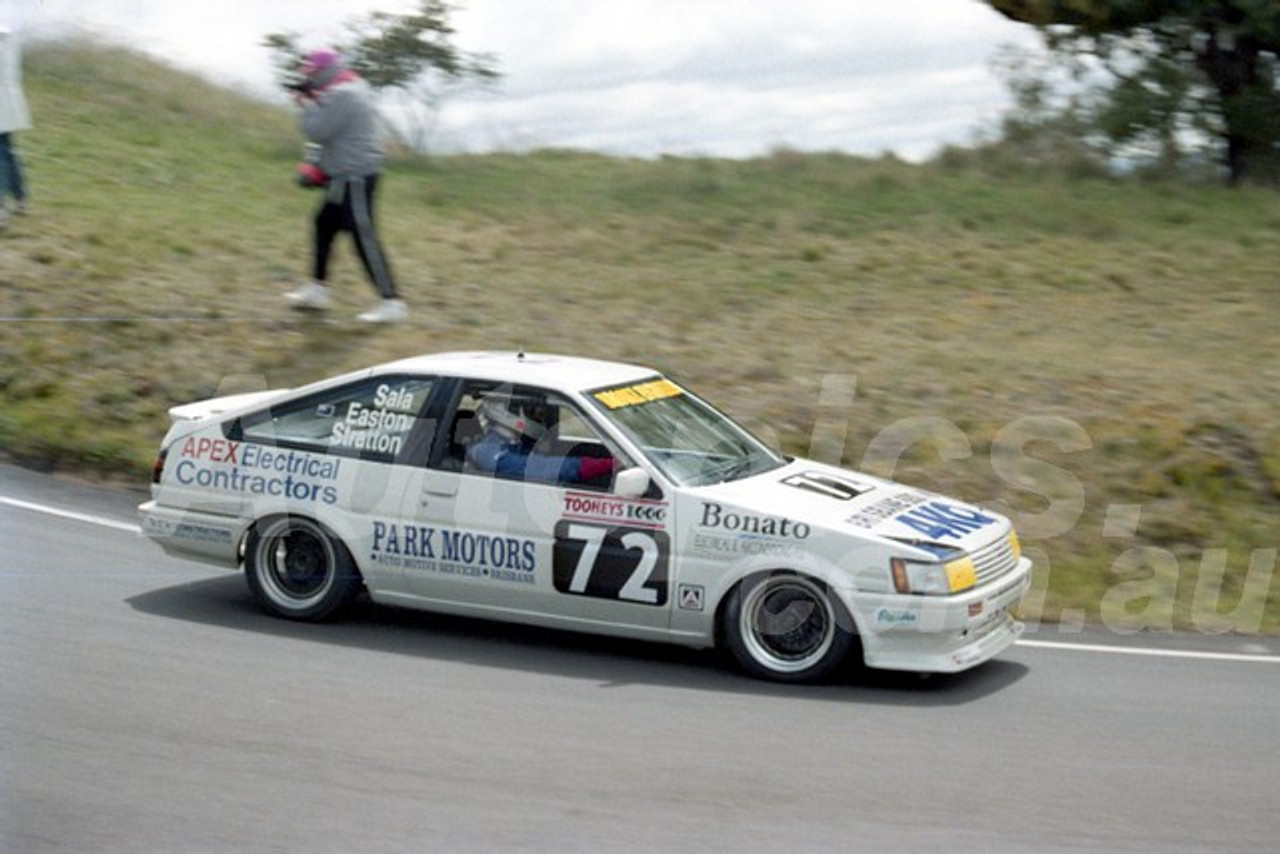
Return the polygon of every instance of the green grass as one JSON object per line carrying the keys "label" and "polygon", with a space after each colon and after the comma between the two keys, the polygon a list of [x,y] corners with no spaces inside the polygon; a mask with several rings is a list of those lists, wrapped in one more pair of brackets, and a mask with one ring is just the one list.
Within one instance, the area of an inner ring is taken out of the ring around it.
{"label": "green grass", "polygon": [[1027,616],[1133,627],[1280,632],[1280,583],[1269,583],[1280,533],[1280,277],[1280,196],[1268,191],[987,173],[980,157],[951,157],[932,165],[787,152],[749,161],[680,158],[627,160],[566,151],[392,160],[381,205],[385,241],[415,315],[412,325],[370,331],[350,319],[374,297],[346,243],[336,258],[337,307],[330,322],[291,315],[279,296],[305,276],[313,195],[292,185],[292,168],[301,146],[291,116],[119,50],[73,43],[30,51],[25,76],[37,126],[18,138],[32,184],[34,213],[0,236],[0,450],[21,464],[145,480],[171,404],[262,384],[293,385],[393,357],[454,348],[530,348],[638,361],[669,371],[784,447],[1000,507],[1014,515],[1040,568]]}

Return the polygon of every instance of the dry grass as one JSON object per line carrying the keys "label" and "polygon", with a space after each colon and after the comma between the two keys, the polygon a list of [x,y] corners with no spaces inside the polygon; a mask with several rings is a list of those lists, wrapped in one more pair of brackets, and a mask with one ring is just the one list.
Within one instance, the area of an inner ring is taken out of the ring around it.
{"label": "dry grass", "polygon": [[[27,76],[38,128],[20,138],[34,185],[36,213],[0,238],[0,448],[24,463],[144,477],[170,405],[234,387],[295,384],[392,357],[455,348],[529,348],[633,360],[667,370],[786,447],[1003,507],[1015,515],[1041,568],[1029,615],[1161,628],[1280,631],[1280,583],[1267,588],[1280,534],[1280,353],[1274,328],[1280,313],[1280,198],[1269,192],[1040,178],[1001,179],[966,169],[782,152],[758,161],[624,161],[573,153],[397,160],[388,176],[382,208],[384,236],[415,317],[409,326],[369,331],[350,320],[373,296],[345,246],[337,259],[338,306],[326,322],[296,317],[278,297],[306,272],[308,218],[315,199],[289,182],[297,144],[290,117],[119,52],[81,45],[44,48],[31,56]],[[1220,558],[1226,566],[1223,584],[1211,584]]]}

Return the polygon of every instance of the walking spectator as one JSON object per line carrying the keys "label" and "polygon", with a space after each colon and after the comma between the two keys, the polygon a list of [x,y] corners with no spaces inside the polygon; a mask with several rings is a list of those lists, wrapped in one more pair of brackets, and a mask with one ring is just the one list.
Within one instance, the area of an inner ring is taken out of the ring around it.
{"label": "walking spectator", "polygon": [[382,300],[375,307],[359,315],[360,320],[372,323],[391,323],[406,320],[409,312],[400,296],[376,229],[374,202],[384,159],[379,122],[370,85],[344,63],[335,50],[321,49],[306,54],[302,68],[303,82],[296,99],[302,108],[301,128],[308,141],[318,147],[316,161],[309,170],[310,180],[323,186],[324,198],[314,217],[313,280],[285,296],[298,309],[327,310],[331,300],[328,284],[329,260],[333,243],[339,232],[350,232],[365,271]]}

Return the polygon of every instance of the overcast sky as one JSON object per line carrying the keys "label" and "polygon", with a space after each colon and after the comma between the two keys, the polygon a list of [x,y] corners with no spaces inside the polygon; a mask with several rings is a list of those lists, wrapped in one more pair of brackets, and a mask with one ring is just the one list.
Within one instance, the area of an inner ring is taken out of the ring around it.
{"label": "overcast sky", "polygon": [[[492,53],[504,78],[494,91],[453,97],[446,103],[432,147],[440,151],[570,147],[624,155],[678,154],[741,157],[762,154],[779,147],[875,155],[889,150],[909,159],[924,159],[945,143],[966,143],[978,128],[991,125],[1004,108],[1006,94],[990,65],[1001,44],[1035,44],[1031,30],[1007,21],[977,0],[467,0],[454,15],[457,44],[466,51]],[[418,4],[407,0],[0,0],[0,14],[34,35],[77,29],[130,45],[226,83],[273,96],[268,53],[260,46],[265,33],[296,31],[306,44],[327,44],[343,32],[343,24],[370,11],[407,12]]]}

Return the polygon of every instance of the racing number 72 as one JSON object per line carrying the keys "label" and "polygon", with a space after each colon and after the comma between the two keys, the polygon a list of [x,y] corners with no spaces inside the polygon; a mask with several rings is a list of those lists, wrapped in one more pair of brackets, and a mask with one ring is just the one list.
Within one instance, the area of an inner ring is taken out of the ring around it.
{"label": "racing number 72", "polygon": [[668,537],[664,531],[596,526],[562,520],[556,525],[553,561],[553,581],[558,592],[660,606],[666,604],[668,588]]}

